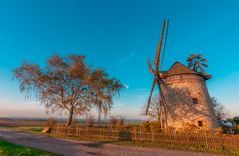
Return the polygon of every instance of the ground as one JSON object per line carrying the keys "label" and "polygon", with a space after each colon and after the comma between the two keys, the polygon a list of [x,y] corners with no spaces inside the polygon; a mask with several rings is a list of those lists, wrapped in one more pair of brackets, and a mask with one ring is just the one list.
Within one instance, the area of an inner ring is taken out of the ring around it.
{"label": "ground", "polygon": [[11,155],[18,156],[54,156],[55,154],[50,153],[36,149],[27,147],[22,147],[24,146],[13,144],[5,141],[1,141],[0,139],[0,156],[13,156]]}
{"label": "ground", "polygon": [[144,155],[151,156],[170,156],[168,155],[183,156],[187,155],[190,156],[212,156],[216,154],[211,154],[191,152],[174,150],[160,149],[149,148],[133,147],[126,146],[114,145],[110,143],[94,142],[79,141],[63,139],[48,137],[48,136],[29,133],[0,129],[0,138],[14,143],[36,148],[47,151],[67,156],[90,156],[94,155],[107,156],[146,156]]}

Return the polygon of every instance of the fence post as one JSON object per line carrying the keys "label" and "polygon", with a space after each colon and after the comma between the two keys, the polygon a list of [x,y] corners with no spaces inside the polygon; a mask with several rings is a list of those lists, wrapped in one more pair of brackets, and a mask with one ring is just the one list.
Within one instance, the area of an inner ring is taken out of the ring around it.
{"label": "fence post", "polygon": [[100,128],[100,140],[102,137],[102,128]]}
{"label": "fence post", "polygon": [[206,141],[206,146],[208,149],[209,145],[208,147],[208,142],[207,138],[206,133],[204,133],[205,143]]}
{"label": "fence post", "polygon": [[221,132],[220,139],[222,149],[224,149],[223,138],[223,134]]}
{"label": "fence post", "polygon": [[150,133],[151,131],[151,140],[150,140],[152,144],[153,140],[153,136],[154,138],[153,133],[153,131],[151,129]]}

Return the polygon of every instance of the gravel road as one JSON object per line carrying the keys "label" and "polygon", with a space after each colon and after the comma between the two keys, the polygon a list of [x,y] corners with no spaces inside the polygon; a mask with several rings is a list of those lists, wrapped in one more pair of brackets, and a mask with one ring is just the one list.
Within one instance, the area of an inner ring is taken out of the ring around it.
{"label": "gravel road", "polygon": [[12,131],[10,130],[0,129],[0,138],[14,143],[49,151],[54,153],[58,153],[65,156],[212,156],[216,154],[211,154],[191,152],[181,151],[162,149],[148,148],[134,147],[114,145],[109,143],[92,142],[78,141],[68,140],[49,137],[42,135],[33,134],[29,133]]}

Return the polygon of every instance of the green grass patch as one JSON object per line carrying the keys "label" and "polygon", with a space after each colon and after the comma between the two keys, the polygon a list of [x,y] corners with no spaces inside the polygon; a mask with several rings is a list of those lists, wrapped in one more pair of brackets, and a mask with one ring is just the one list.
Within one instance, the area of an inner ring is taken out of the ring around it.
{"label": "green grass patch", "polygon": [[26,147],[19,145],[13,144],[5,141],[1,141],[0,139],[0,156],[55,156],[57,155],[49,152],[43,151],[36,149],[28,147]]}
{"label": "green grass patch", "polygon": [[43,127],[21,127],[17,128],[17,130],[21,130],[31,132],[40,132],[45,128]]}
{"label": "green grass patch", "polygon": [[16,131],[33,132],[31,133],[41,133],[41,131],[45,128],[43,127],[39,127],[41,126],[37,127],[24,127],[26,126],[22,127],[1,127],[0,125],[0,129],[6,129]]}

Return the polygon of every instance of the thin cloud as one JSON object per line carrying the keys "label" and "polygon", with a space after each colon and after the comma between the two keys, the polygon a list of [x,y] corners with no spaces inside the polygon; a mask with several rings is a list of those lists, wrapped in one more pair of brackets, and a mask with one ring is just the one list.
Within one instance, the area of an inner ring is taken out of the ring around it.
{"label": "thin cloud", "polygon": [[77,4],[77,0],[72,0],[69,2],[69,6],[67,10],[66,8],[66,20],[69,20],[69,18],[71,15],[74,9],[74,8]]}
{"label": "thin cloud", "polygon": [[126,89],[129,89],[129,86],[127,84],[123,84]]}
{"label": "thin cloud", "polygon": [[120,62],[127,62],[133,59],[135,55],[135,52],[133,50],[127,57],[120,59]]}

